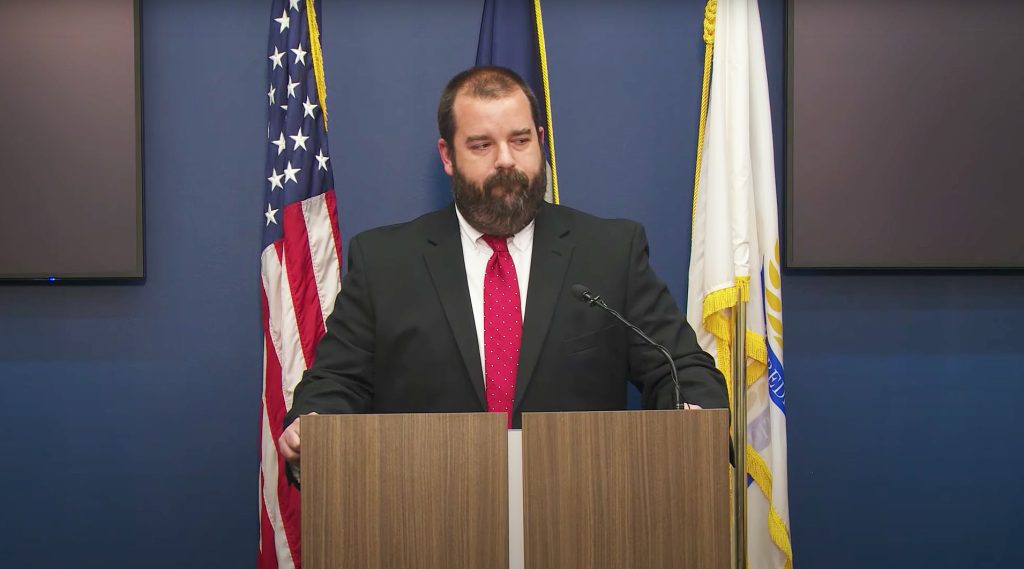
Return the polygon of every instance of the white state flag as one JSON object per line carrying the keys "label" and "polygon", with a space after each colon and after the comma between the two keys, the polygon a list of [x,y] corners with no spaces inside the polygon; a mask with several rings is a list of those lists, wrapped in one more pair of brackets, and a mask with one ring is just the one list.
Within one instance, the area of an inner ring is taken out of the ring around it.
{"label": "white state flag", "polygon": [[759,11],[755,0],[718,0],[715,20],[711,85],[702,158],[694,203],[687,315],[702,347],[715,357],[717,365],[730,380],[731,369],[732,313],[738,301],[748,300],[746,341],[747,361],[747,466],[751,481],[748,486],[748,562],[751,569],[792,567],[787,482],[786,426],[782,356],[782,305],[774,155],[767,79]]}

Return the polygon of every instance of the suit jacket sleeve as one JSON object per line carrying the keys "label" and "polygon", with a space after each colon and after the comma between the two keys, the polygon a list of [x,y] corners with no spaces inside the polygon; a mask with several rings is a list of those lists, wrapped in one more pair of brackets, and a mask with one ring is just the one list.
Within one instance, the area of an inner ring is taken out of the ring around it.
{"label": "suit jacket sleeve", "polygon": [[[666,347],[673,358],[678,372],[682,395],[685,401],[706,408],[726,408],[728,403],[724,377],[715,366],[713,358],[701,349],[697,342],[695,334],[676,304],[667,287],[654,272],[649,263],[649,247],[644,228],[637,223],[633,232],[630,255],[630,271],[626,294],[627,300],[625,316],[657,342]],[[658,351],[645,344],[642,340],[632,335],[629,350],[630,376],[641,390],[643,407],[650,409],[669,409],[674,407],[674,389],[667,359]]]}
{"label": "suit jacket sleeve", "polygon": [[357,413],[367,411],[373,394],[373,352],[375,328],[371,289],[359,238],[357,235],[350,243],[348,270],[333,311],[327,320],[327,329],[317,348],[313,366],[305,372],[295,391],[292,407],[284,421],[285,427],[297,417],[311,412],[324,413]]}

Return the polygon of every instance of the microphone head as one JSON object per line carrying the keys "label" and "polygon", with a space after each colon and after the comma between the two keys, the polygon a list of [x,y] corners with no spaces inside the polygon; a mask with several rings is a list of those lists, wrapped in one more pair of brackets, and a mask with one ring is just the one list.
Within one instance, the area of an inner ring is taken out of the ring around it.
{"label": "microphone head", "polygon": [[575,284],[571,286],[571,294],[577,299],[584,302],[590,302],[593,296],[590,290],[585,286],[581,284]]}

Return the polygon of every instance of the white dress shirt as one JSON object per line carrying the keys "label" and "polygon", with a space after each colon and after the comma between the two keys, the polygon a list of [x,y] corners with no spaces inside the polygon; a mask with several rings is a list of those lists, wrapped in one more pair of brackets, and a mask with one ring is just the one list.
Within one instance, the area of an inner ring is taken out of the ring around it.
{"label": "white dress shirt", "polygon": [[[485,366],[484,335],[484,280],[487,264],[493,253],[490,247],[482,238],[484,234],[472,227],[455,207],[459,221],[463,255],[466,271],[468,285],[477,335],[482,372]],[[534,234],[534,223],[532,219],[529,224],[507,240],[508,249],[514,263],[519,287],[521,316],[525,321],[525,312]],[[486,373],[483,373],[486,384]]]}

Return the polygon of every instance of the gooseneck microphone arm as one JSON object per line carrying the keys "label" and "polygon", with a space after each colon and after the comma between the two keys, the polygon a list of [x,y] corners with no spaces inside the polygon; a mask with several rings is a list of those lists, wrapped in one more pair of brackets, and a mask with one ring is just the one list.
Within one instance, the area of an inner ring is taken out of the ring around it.
{"label": "gooseneck microphone arm", "polygon": [[576,284],[571,287],[571,292],[574,297],[590,306],[596,306],[610,314],[639,336],[644,342],[660,351],[665,357],[668,362],[674,389],[674,403],[676,409],[685,409],[685,401],[682,397],[678,375],[674,360],[666,348],[649,337],[638,327],[626,319],[615,310],[609,307],[598,295],[594,295],[585,285]]}

